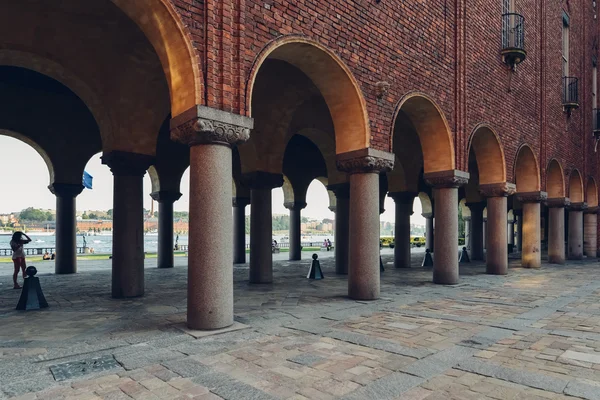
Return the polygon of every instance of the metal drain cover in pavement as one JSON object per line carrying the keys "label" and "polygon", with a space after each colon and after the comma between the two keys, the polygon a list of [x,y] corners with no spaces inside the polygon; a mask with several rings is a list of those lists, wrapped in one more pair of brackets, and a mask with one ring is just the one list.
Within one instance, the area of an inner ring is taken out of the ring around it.
{"label": "metal drain cover in pavement", "polygon": [[122,369],[121,365],[116,361],[112,355],[107,355],[105,356],[79,361],[60,364],[50,366],[50,369],[54,377],[55,381],[63,381],[94,373],[100,372],[117,368]]}

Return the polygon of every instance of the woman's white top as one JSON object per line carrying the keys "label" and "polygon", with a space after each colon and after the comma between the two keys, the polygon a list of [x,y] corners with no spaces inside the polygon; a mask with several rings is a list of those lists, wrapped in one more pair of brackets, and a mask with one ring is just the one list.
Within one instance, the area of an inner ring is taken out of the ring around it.
{"label": "woman's white top", "polygon": [[11,249],[15,249],[17,250],[13,250],[12,260],[19,258],[25,258],[24,250],[23,248],[23,244],[21,243],[17,243],[11,240],[10,244],[11,248]]}

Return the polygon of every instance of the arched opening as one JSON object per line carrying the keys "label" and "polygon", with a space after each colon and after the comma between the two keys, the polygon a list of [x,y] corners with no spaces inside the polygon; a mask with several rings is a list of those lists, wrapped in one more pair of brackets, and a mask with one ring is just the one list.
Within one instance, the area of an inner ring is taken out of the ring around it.
{"label": "arched opening", "polygon": [[552,159],[548,165],[546,181],[546,191],[548,194],[548,198],[565,198],[565,187],[564,174],[563,169],[561,165],[556,159]]}
{"label": "arched opening", "polygon": [[598,188],[595,180],[593,177],[589,177],[587,185],[586,194],[586,201],[589,207],[597,207],[598,205]]}
{"label": "arched opening", "polygon": [[479,184],[489,184],[506,182],[506,172],[504,152],[497,134],[490,128],[486,126],[479,126],[473,133],[470,142],[469,154],[473,153],[478,171]]}
{"label": "arched opening", "polygon": [[[336,153],[339,154],[370,147],[370,130],[364,98],[358,84],[347,66],[331,51],[318,43],[302,37],[286,37],[273,43],[265,49],[255,63],[249,81],[247,92],[247,98],[250,102],[247,106],[249,116],[254,117],[256,123],[260,124],[261,111],[257,109],[257,103],[261,102],[261,75],[265,69],[278,69],[279,74],[287,75],[288,79],[293,78],[291,73],[292,69],[304,76],[315,86],[327,105],[333,124],[335,133]],[[282,91],[283,87],[276,87],[272,90]]]}
{"label": "arched opening", "polygon": [[584,202],[584,190],[583,181],[581,175],[577,169],[574,169],[571,173],[569,180],[569,197],[572,203],[580,203]]}
{"label": "arched opening", "polygon": [[537,160],[531,148],[527,145],[523,145],[519,150],[516,158],[514,174],[516,182],[516,191],[520,193],[540,191],[540,175]]}

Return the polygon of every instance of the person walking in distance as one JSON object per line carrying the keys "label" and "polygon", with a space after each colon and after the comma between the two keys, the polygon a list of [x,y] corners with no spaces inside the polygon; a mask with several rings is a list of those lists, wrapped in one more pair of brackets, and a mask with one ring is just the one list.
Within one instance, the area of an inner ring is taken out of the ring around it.
{"label": "person walking in distance", "polygon": [[18,284],[17,280],[20,268],[22,271],[23,279],[25,279],[25,272],[26,268],[25,253],[23,246],[31,242],[31,239],[27,235],[19,231],[14,232],[10,245],[13,252],[12,258],[14,265],[14,273],[13,275],[14,289],[19,289],[22,287]]}

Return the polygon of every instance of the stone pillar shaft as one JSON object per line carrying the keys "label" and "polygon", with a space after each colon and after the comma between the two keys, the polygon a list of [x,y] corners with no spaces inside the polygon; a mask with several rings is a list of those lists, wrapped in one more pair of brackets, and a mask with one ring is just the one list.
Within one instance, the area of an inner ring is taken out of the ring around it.
{"label": "stone pillar shaft", "polygon": [[408,192],[395,192],[388,195],[395,200],[395,232],[394,255],[394,264],[395,268],[410,268],[411,266],[410,228],[410,217],[413,213],[413,206],[414,200],[418,193]]}
{"label": "stone pillar shaft", "polygon": [[483,210],[485,207],[485,202],[479,202],[477,203],[467,203],[471,211],[471,260],[484,260],[483,237]]}
{"label": "stone pillar shaft", "polygon": [[469,251],[471,247],[471,217],[463,217],[464,225],[464,232],[465,246]]}
{"label": "stone pillar shaft", "polygon": [[272,270],[272,211],[271,188],[266,189],[251,189],[251,214],[250,237],[250,266],[249,279],[251,283],[271,283],[273,279]]}
{"label": "stone pillar shaft", "polygon": [[235,198],[233,204],[233,256],[234,254],[233,263],[236,264],[242,264],[246,263],[246,242],[245,219],[245,209],[251,199]]}
{"label": "stone pillar shaft", "polygon": [[344,184],[331,185],[331,190],[333,190],[336,196],[335,227],[334,249],[335,253],[335,262],[336,274],[344,275],[348,274],[349,242],[349,215],[350,210],[349,191],[349,183],[342,183]]}
{"label": "stone pillar shaft", "polygon": [[174,244],[173,213],[173,203],[181,197],[181,193],[177,192],[159,191],[151,194],[152,198],[159,203],[158,232],[158,245],[157,264],[158,268],[174,268]]}
{"label": "stone pillar shaft", "polygon": [[541,229],[540,206],[540,202],[547,200],[547,194],[544,192],[528,192],[526,193],[517,193],[517,198],[523,205],[522,216],[523,220],[522,227],[522,266],[525,268],[539,268],[541,265]]}
{"label": "stone pillar shaft", "polygon": [[423,214],[426,220],[426,243],[425,245],[426,249],[430,249],[430,251],[434,251],[434,233],[433,214]]}
{"label": "stone pillar shaft", "polygon": [[562,198],[558,198],[554,199],[548,199],[547,204],[549,208],[548,235],[548,261],[551,263],[560,264],[564,264],[565,260],[565,242],[564,238],[565,228],[564,230],[565,217],[564,213],[565,207],[568,203],[568,199]]}
{"label": "stone pillar shaft", "polygon": [[517,221],[517,250],[522,253],[523,237],[523,218],[522,209],[520,214],[515,216],[515,217]]}
{"label": "stone pillar shaft", "polygon": [[584,254],[588,257],[593,258],[597,258],[597,209],[595,206],[594,209],[589,209],[584,215]]}
{"label": "stone pillar shaft", "polygon": [[569,212],[568,225],[568,258],[572,260],[579,260],[583,258],[583,209],[586,209],[585,203],[578,203],[576,204],[572,204]]}
{"label": "stone pillar shaft", "polygon": [[488,223],[487,228],[487,245],[486,270],[487,274],[504,275],[508,273],[508,257],[507,234],[507,198],[503,196],[501,197],[489,197],[487,200],[487,217]]}
{"label": "stone pillar shaft", "polygon": [[55,234],[56,242],[56,251],[55,274],[69,274],[77,272],[77,263],[76,258],[77,254],[76,237],[76,196],[82,191],[83,187],[81,184],[63,184],[55,183],[49,187],[52,193],[56,194],[56,230]]}
{"label": "stone pillar shaft", "polygon": [[293,202],[295,203],[285,204],[285,207],[290,210],[289,241],[289,260],[301,260],[301,253],[302,249],[301,242],[301,210],[306,207],[306,203],[302,202]]}

